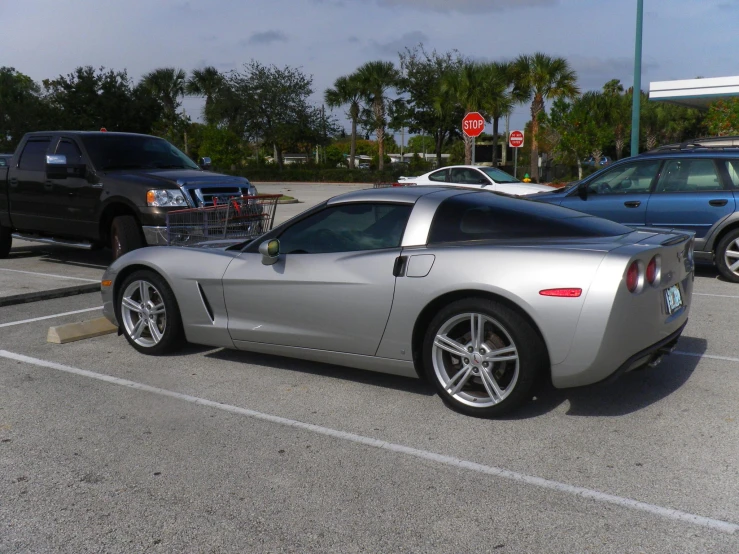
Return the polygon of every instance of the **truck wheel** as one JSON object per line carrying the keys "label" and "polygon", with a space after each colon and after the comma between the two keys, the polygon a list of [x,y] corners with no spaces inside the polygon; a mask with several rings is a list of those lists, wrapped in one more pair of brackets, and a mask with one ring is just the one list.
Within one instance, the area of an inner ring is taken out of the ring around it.
{"label": "truck wheel", "polygon": [[113,251],[113,257],[116,259],[129,252],[135,250],[144,246],[143,238],[136,219],[132,216],[125,215],[116,217],[112,222],[111,231],[111,247]]}
{"label": "truck wheel", "polygon": [[0,259],[7,258],[12,244],[12,231],[9,227],[0,226]]}

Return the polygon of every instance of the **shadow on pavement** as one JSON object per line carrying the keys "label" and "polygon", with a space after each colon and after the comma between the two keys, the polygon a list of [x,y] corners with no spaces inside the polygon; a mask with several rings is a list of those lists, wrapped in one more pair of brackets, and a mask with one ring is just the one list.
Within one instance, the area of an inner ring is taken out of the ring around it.
{"label": "shadow on pavement", "polygon": [[[555,389],[550,386],[540,391],[539,396],[505,419],[526,419],[546,414],[568,400],[570,406],[566,415],[581,416],[615,417],[627,415],[647,407],[667,397],[686,383],[700,362],[700,357],[672,354],[665,357],[657,367],[634,371],[623,375],[612,383],[605,383],[570,389]],[[701,354],[706,351],[707,343],[705,339],[682,337],[678,345],[678,350]]]}
{"label": "shadow on pavement", "polygon": [[272,368],[303,372],[315,375],[393,389],[426,396],[431,396],[435,394],[433,387],[418,379],[404,377],[392,375],[304,360],[264,354],[224,349],[206,354],[207,357],[232,362],[262,365]]}
{"label": "shadow on pavement", "polygon": [[100,269],[106,268],[113,262],[112,251],[108,249],[87,250],[47,244],[29,243],[24,244],[24,241],[14,241],[14,245],[9,254],[8,259],[38,258],[39,261],[54,264],[72,265]]}

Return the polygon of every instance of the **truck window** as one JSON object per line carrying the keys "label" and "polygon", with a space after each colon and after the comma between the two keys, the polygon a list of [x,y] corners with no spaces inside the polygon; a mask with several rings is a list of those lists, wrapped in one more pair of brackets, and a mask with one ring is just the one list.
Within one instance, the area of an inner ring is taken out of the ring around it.
{"label": "truck window", "polygon": [[56,154],[65,155],[68,164],[83,164],[81,151],[75,143],[68,139],[62,139],[57,147]]}
{"label": "truck window", "polygon": [[38,171],[45,171],[46,155],[50,143],[50,139],[36,139],[27,142],[22,152],[19,163],[19,169],[23,170]]}

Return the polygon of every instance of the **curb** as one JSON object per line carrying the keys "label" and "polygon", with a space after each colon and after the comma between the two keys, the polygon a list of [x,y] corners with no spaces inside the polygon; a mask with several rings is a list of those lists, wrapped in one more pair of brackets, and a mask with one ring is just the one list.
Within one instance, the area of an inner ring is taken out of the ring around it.
{"label": "curb", "polygon": [[4,297],[0,297],[0,307],[8,306],[71,296],[94,292],[99,292],[101,285],[98,283],[89,283],[91,284],[80,285],[49,290],[21,294]]}

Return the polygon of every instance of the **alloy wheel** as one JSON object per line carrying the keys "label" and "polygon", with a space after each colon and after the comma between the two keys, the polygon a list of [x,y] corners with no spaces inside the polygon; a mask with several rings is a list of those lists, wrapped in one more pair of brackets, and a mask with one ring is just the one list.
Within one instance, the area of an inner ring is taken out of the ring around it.
{"label": "alloy wheel", "polygon": [[148,281],[138,280],[130,283],[124,291],[121,297],[121,314],[125,331],[135,343],[146,348],[154,347],[161,341],[166,329],[167,319],[164,301],[158,289]]}
{"label": "alloy wheel", "polygon": [[727,268],[735,275],[739,276],[739,237],[728,244],[724,252],[724,261]]}
{"label": "alloy wheel", "polygon": [[475,408],[484,408],[496,405],[505,400],[515,389],[519,376],[519,357],[517,348],[508,331],[500,323],[490,316],[479,313],[462,313],[452,317],[442,324],[434,338],[432,354],[433,367],[437,378],[447,393],[460,403]]}

